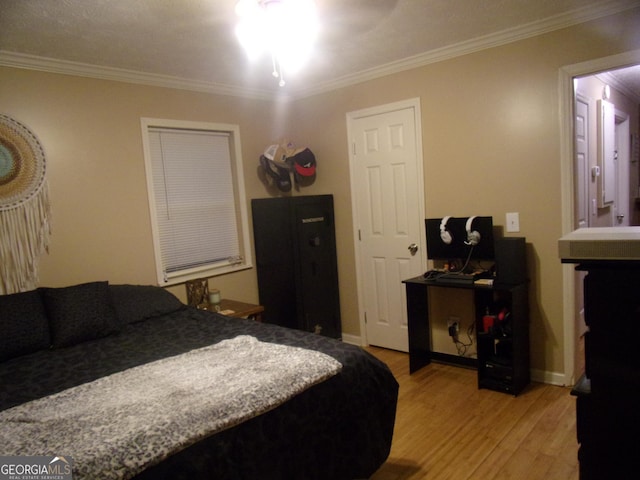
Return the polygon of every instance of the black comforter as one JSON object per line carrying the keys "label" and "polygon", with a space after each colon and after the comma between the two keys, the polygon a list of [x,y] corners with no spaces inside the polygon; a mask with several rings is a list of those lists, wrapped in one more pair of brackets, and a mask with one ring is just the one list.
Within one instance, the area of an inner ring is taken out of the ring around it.
{"label": "black comforter", "polygon": [[251,335],[262,341],[302,347],[323,352],[337,359],[343,366],[341,373],[320,384],[314,386],[275,409],[197,443],[177,453],[136,477],[142,479],[184,478],[247,479],[348,479],[369,477],[388,457],[393,432],[398,385],[386,366],[360,348],[324,337],[248,320],[234,319],[213,313],[186,307],[170,313],[127,325],[118,333],[65,348],[40,351],[0,363],[0,411],[125,369],[201,347],[240,335]]}

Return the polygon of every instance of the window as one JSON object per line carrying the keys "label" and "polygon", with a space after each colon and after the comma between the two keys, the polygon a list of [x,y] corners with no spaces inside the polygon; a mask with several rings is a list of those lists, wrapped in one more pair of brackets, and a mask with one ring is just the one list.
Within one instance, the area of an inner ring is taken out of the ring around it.
{"label": "window", "polygon": [[158,283],[162,285],[176,284],[198,277],[218,275],[251,267],[251,253],[248,235],[247,216],[241,158],[239,128],[235,125],[177,121],[143,118],[142,123],[145,163]]}

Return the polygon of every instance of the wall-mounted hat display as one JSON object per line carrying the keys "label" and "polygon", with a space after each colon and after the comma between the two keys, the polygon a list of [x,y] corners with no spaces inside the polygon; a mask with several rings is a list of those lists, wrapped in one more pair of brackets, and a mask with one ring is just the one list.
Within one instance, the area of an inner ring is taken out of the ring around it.
{"label": "wall-mounted hat display", "polygon": [[282,192],[287,192],[291,190],[291,174],[293,174],[297,188],[301,183],[302,176],[306,179],[305,184],[306,185],[313,181],[316,173],[316,161],[315,156],[311,150],[306,147],[296,149],[290,141],[283,144],[273,144],[267,147],[262,155],[260,155],[260,164],[265,174],[265,178],[270,179],[273,184]]}

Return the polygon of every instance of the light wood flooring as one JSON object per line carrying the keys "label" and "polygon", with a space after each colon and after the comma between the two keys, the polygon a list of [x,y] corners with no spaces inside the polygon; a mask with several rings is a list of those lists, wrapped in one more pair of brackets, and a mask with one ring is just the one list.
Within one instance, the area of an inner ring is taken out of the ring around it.
{"label": "light wood flooring", "polygon": [[569,388],[533,383],[517,396],[477,388],[476,371],[459,367],[433,363],[409,376],[408,354],[368,346],[367,350],[385,362],[391,369],[400,385],[398,408],[391,452],[387,461],[369,480],[439,480],[443,479],[460,480],[470,479],[487,480],[508,479],[539,480],[578,480],[578,470],[575,416],[575,398],[571,396]]}

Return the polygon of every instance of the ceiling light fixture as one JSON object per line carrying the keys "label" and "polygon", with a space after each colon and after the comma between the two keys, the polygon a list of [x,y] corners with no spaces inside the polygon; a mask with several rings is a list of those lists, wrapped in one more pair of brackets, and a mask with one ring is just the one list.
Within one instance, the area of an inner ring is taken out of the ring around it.
{"label": "ceiling light fixture", "polygon": [[272,67],[272,75],[278,79],[281,87],[285,85],[284,72],[292,73],[298,70],[307,61],[317,34],[318,26],[316,11],[313,0],[240,0],[236,6],[236,13],[239,17],[239,21],[236,27],[236,35],[251,59],[256,59],[266,51],[271,55]]}

